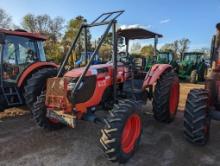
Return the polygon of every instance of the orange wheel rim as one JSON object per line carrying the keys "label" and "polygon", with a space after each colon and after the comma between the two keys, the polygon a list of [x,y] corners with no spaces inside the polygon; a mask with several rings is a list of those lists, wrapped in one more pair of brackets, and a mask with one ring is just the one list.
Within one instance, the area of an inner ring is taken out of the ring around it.
{"label": "orange wheel rim", "polygon": [[179,98],[179,84],[178,80],[174,80],[176,81],[172,84],[170,93],[169,102],[169,111],[172,115],[175,114],[178,106]]}
{"label": "orange wheel rim", "polygon": [[140,117],[136,114],[132,114],[127,120],[122,133],[121,142],[121,148],[124,153],[129,153],[133,150],[138,139],[141,133],[141,121]]}

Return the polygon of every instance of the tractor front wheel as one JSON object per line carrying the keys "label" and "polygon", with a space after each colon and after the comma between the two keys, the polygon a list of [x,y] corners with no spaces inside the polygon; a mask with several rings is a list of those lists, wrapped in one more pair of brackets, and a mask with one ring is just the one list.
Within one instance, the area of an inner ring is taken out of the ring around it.
{"label": "tractor front wheel", "polygon": [[207,143],[209,136],[210,123],[210,119],[208,116],[208,94],[207,90],[201,89],[192,89],[188,95],[185,108],[184,117],[184,133],[185,137],[189,142],[200,145],[204,145]]}
{"label": "tractor front wheel", "polygon": [[140,107],[138,105],[135,101],[127,100],[123,100],[125,101],[120,101],[120,103],[114,106],[113,110],[109,112],[109,116],[105,120],[105,127],[101,130],[102,134],[101,138],[100,139],[101,146],[104,152],[110,161],[114,162],[123,163],[127,162],[132,156],[137,148],[139,143],[142,131],[142,123],[141,118],[139,114]]}
{"label": "tractor front wheel", "polygon": [[157,121],[161,122],[168,123],[174,120],[177,111],[179,100],[179,80],[176,73],[170,70],[164,73],[157,82],[154,93],[153,100],[153,111],[154,117]]}
{"label": "tractor front wheel", "polygon": [[37,97],[37,101],[34,103],[32,111],[33,117],[33,118],[39,126],[45,129],[52,130],[56,130],[62,128],[64,125],[60,123],[55,120],[52,120],[46,117],[47,111],[47,109],[45,103],[45,93],[42,91],[40,96]]}

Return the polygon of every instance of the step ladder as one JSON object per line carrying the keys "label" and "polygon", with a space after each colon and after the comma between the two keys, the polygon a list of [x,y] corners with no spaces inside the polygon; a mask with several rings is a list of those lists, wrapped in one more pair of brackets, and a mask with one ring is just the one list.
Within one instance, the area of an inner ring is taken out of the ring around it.
{"label": "step ladder", "polygon": [[15,106],[22,105],[23,103],[22,97],[21,96],[19,92],[17,87],[3,87],[2,90],[3,95],[7,103],[7,105],[11,107],[11,106]]}

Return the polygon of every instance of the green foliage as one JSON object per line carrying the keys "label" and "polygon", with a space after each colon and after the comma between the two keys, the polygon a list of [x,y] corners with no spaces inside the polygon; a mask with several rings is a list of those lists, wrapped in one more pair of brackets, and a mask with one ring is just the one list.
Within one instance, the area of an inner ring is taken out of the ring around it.
{"label": "green foliage", "polygon": [[63,18],[59,17],[57,17],[53,19],[48,15],[38,15],[36,16],[32,14],[28,14],[23,17],[22,26],[22,27],[28,31],[33,32],[38,32],[48,36],[48,40],[45,43],[45,50],[48,60],[54,61],[57,63],[59,63],[62,58],[61,54],[62,55],[63,54],[62,49],[63,51],[62,46],[60,40],[61,40],[62,34],[61,32],[63,28],[64,20]]}
{"label": "green foliage", "polygon": [[48,39],[45,43],[45,51],[46,55],[50,55],[48,56],[47,57],[48,61],[53,61],[58,64],[61,62],[62,58],[63,51],[62,47],[63,48],[60,42],[53,42],[49,40]]}
{"label": "green foliage", "polygon": [[146,57],[150,57],[153,56],[154,52],[154,47],[151,45],[146,45],[142,47],[141,50],[141,55]]}
{"label": "green foliage", "polygon": [[109,61],[111,57],[110,54],[111,56],[112,50],[112,46],[108,44],[103,44],[105,45],[102,45],[99,51],[99,53],[100,59],[104,62]]}
{"label": "green foliage", "polygon": [[[66,53],[69,48],[70,47],[73,40],[76,36],[78,32],[80,27],[82,24],[87,22],[87,20],[82,16],[78,16],[75,18],[70,20],[67,26],[67,29],[62,40],[62,43],[64,47],[64,53]],[[77,58],[78,59],[81,53],[82,52],[85,45],[85,37],[84,32],[82,32],[80,38],[79,36],[79,40],[77,42],[77,46],[75,50],[76,51],[72,53],[72,57],[71,55],[69,62],[71,66]],[[88,51],[91,51],[92,47],[91,42],[91,35],[89,30],[87,30],[87,47]]]}

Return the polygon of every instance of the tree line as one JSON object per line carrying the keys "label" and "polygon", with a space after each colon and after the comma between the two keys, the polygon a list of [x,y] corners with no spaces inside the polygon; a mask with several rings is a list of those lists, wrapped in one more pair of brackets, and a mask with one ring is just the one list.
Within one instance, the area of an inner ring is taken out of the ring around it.
{"label": "tree line", "polygon": [[[64,55],[70,47],[72,41],[76,35],[78,31],[81,24],[88,21],[82,16],[78,16],[70,20],[65,23],[65,21],[62,17],[58,17],[52,18],[46,14],[38,15],[34,15],[30,13],[23,16],[21,23],[18,25],[13,24],[11,16],[4,10],[0,8],[0,28],[24,29],[30,32],[38,32],[45,35],[49,38],[45,43],[45,51],[48,59],[59,63]],[[160,49],[160,51],[172,51],[177,59],[183,54],[183,53],[189,49],[190,40],[185,38],[183,39],[177,40],[171,43],[164,44]],[[134,43],[131,47],[131,52],[137,54],[147,57],[153,55],[153,45],[146,45],[142,46],[138,43]],[[85,44],[84,34],[82,34],[77,42],[77,46],[70,59],[71,64],[77,59],[78,59],[82,51]],[[101,58],[105,59],[111,51],[111,32],[107,37],[99,52]],[[92,51],[96,45],[96,41],[91,41],[92,37],[90,32],[88,29],[87,34],[87,47],[89,51]],[[207,49],[198,50],[200,51],[207,52]],[[97,38],[97,43],[99,40]]]}
{"label": "tree line", "polygon": [[[181,59],[184,53],[185,52],[189,51],[190,44],[191,42],[189,39],[185,38],[177,40],[176,40],[170,43],[167,43],[161,46],[158,51],[163,52],[172,52],[174,56],[175,59]],[[142,46],[138,43],[134,43],[132,46],[131,51],[137,55],[139,54],[146,57],[151,56],[154,54],[154,46],[152,45],[146,45]],[[196,51],[204,53],[204,55],[208,57],[210,54],[210,49],[208,48],[199,48],[201,49],[196,49],[192,51]]]}
{"label": "tree line", "polygon": [[[48,39],[45,42],[45,51],[48,59],[51,60],[55,61],[56,63],[60,62],[64,54],[66,53],[70,46],[79,29],[80,25],[87,22],[87,20],[82,16],[78,16],[72,19],[70,19],[65,25],[65,21],[62,17],[58,17],[52,18],[46,14],[39,15],[27,14],[23,17],[21,22],[20,25],[16,25],[12,23],[12,19],[10,15],[4,10],[0,8],[0,28],[13,29],[23,29],[29,32],[38,32],[42,34],[47,36]],[[84,34],[82,34],[79,39],[75,50],[72,54],[73,54],[70,59],[70,63],[75,61],[79,57],[81,52],[83,51],[83,47],[85,43]],[[88,29],[87,36],[87,45],[88,51],[90,51],[95,48],[92,48],[91,39],[91,35]]]}

